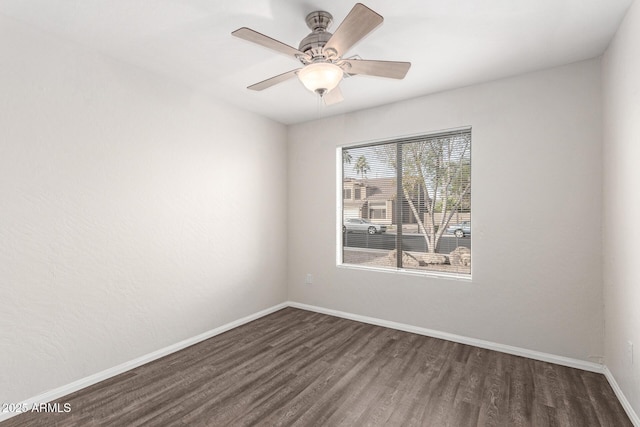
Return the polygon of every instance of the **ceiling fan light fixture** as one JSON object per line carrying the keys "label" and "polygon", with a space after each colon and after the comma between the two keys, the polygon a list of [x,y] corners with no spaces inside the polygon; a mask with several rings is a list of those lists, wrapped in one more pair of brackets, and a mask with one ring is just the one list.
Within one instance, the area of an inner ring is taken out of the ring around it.
{"label": "ceiling fan light fixture", "polygon": [[327,62],[319,62],[310,64],[301,69],[298,73],[298,77],[305,87],[312,92],[322,95],[334,89],[339,83],[343,76],[343,70],[337,65]]}

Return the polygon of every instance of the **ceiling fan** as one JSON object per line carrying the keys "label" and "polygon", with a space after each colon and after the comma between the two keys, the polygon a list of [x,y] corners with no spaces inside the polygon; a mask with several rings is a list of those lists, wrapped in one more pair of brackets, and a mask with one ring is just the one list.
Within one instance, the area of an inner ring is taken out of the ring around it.
{"label": "ceiling fan", "polygon": [[292,70],[249,86],[250,90],[260,91],[297,76],[306,88],[318,94],[327,105],[342,101],[343,97],[338,85],[344,76],[365,75],[398,79],[403,79],[411,66],[410,62],[363,60],[356,57],[344,58],[345,54],[350,48],[376,28],[383,22],[383,17],[361,3],[357,3],[332,35],[327,29],[333,21],[332,15],[325,11],[315,11],[307,15],[306,24],[313,31],[301,41],[297,49],[246,27],[233,31],[232,35],[287,55],[296,59],[302,63],[303,67]]}

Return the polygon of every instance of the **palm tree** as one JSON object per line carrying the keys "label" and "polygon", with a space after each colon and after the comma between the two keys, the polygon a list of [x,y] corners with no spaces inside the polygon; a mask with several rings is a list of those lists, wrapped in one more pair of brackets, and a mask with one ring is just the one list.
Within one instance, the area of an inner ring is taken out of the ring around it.
{"label": "palm tree", "polygon": [[354,170],[357,174],[362,176],[363,178],[367,178],[367,173],[371,170],[366,158],[364,155],[362,155],[358,157],[358,158],[355,165],[354,166]]}
{"label": "palm tree", "polygon": [[352,158],[352,157],[348,150],[343,149],[342,154],[342,158],[343,164],[351,164]]}

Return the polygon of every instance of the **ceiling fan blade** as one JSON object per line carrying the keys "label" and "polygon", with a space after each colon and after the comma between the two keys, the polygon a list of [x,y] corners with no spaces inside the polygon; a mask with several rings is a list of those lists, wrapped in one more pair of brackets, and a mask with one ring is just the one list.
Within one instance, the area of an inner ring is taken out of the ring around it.
{"label": "ceiling fan blade", "polygon": [[337,53],[339,57],[345,53],[354,45],[381,24],[384,20],[382,16],[360,3],[357,3],[336,30],[324,47],[325,50],[330,49],[334,49]]}
{"label": "ceiling fan blade", "polygon": [[331,105],[336,104],[343,101],[344,99],[342,92],[339,86],[338,86],[334,88],[334,89],[327,93],[322,97],[324,102],[327,106]]}
{"label": "ceiling fan blade", "polygon": [[292,78],[296,77],[297,73],[300,69],[295,69],[279,75],[270,78],[260,82],[252,85],[247,88],[255,91],[260,91],[268,88],[285,81]]}
{"label": "ceiling fan blade", "polygon": [[260,45],[267,48],[271,49],[289,56],[298,57],[307,57],[307,55],[297,49],[249,28],[243,27],[232,32],[231,34],[237,37]]}
{"label": "ceiling fan blade", "polygon": [[411,62],[384,61],[351,59],[344,61],[351,66],[350,67],[346,66],[345,71],[349,74],[356,74],[390,78],[399,79],[403,79],[411,66]]}

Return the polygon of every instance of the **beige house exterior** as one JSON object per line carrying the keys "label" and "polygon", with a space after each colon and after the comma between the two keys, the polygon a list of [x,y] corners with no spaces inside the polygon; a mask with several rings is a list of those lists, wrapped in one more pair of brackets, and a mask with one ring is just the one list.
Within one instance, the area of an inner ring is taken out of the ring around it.
{"label": "beige house exterior", "polygon": [[[397,181],[393,178],[365,178],[361,179],[345,178],[343,181],[343,218],[358,218],[369,219],[373,222],[381,224],[390,225],[396,223],[396,214],[395,210],[397,190]],[[415,223],[417,222],[406,201],[403,211],[403,223]],[[413,201],[415,206],[419,209],[419,214],[424,214],[425,210],[425,201],[415,197]]]}

